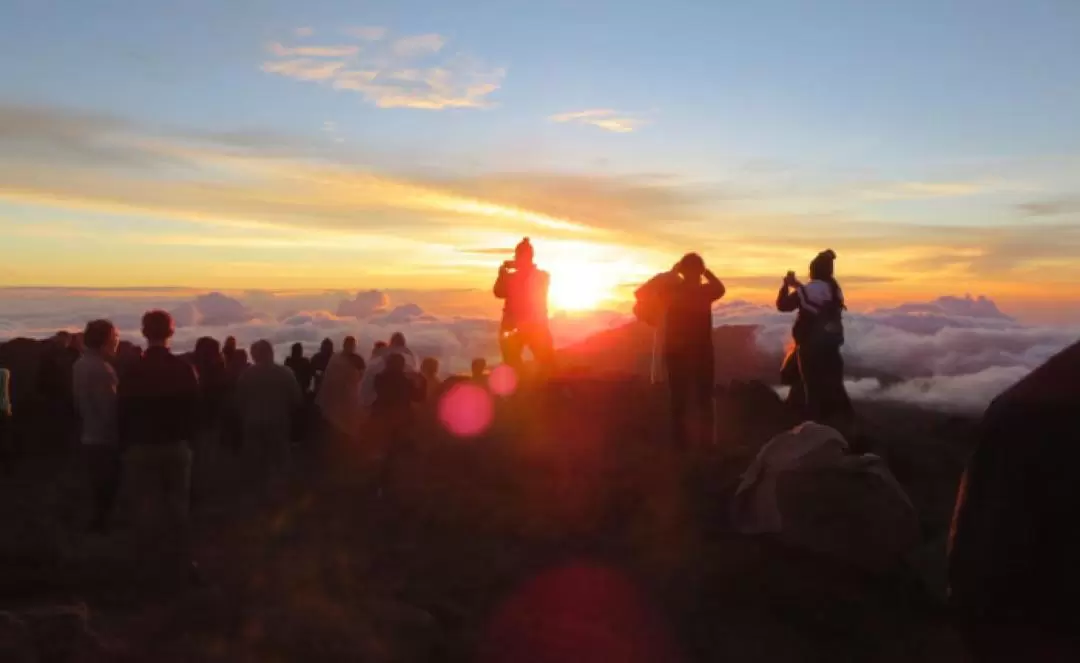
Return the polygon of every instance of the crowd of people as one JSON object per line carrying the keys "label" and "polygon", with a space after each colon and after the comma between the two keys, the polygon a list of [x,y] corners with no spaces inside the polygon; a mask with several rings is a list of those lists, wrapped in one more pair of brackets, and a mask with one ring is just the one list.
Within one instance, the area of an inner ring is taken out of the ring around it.
{"label": "crowd of people", "polygon": [[[245,351],[234,339],[200,338],[190,354],[173,353],[174,320],[167,312],[152,309],[141,318],[146,349],[121,340],[113,322],[94,319],[79,333],[61,332],[44,344],[36,386],[45,409],[38,413],[42,436],[62,438],[76,430],[81,466],[93,493],[90,530],[107,532],[120,484],[126,481],[133,497],[134,523],[150,556],[188,565],[186,535],[190,509],[200,498],[197,479],[215,449],[245,455],[271,491],[291,466],[297,444],[316,441],[326,448],[349,448],[366,434],[391,451],[407,442],[418,404],[437,401],[441,389],[438,358],[416,356],[400,331],[375,344],[366,360],[358,351],[356,337],[345,337],[339,352],[330,338],[309,359],[299,343],[279,365],[271,342],[258,340]],[[1072,595],[1063,590],[1052,605],[1044,605],[1039,585],[1067,576],[1066,588],[1077,587],[1076,574],[1062,574],[1073,558],[1059,555],[1044,567],[1032,561],[1046,557],[1045,548],[1028,540],[1053,540],[1058,523],[1076,514],[1071,510],[1051,510],[1036,520],[1023,501],[1033,489],[1016,481],[1014,466],[999,461],[1020,431],[1036,431],[1047,445],[1075,407],[1058,396],[1077,392],[1059,389],[1036,400],[1035,381],[1066,382],[1074,375],[1080,348],[1056,358],[994,402],[980,434],[983,439],[963,484],[954,527],[951,575],[957,608],[972,622],[967,629],[979,646],[1004,642],[993,626],[1022,620],[1058,630],[1074,622],[1060,617]],[[727,290],[700,255],[691,252],[635,291],[634,316],[654,329],[654,379],[662,376],[670,392],[671,440],[676,447],[701,446],[713,442],[715,377],[712,309]],[[805,420],[823,423],[843,431],[852,420],[852,405],[843,385],[844,296],[835,276],[836,253],[827,249],[812,259],[805,284],[791,271],[783,278],[774,304],[779,311],[795,313],[791,349],[780,368],[780,381],[789,387],[787,404]],[[546,306],[550,276],[535,264],[533,246],[527,238],[516,247],[515,258],[501,265],[492,293],[505,302],[498,338],[504,364],[522,374],[524,350],[532,352],[534,378],[541,383],[554,369],[555,357]],[[8,472],[12,465],[11,424],[14,415],[11,370],[0,366],[0,461]],[[1038,503],[1056,504],[1060,495],[1075,496],[1073,476],[1050,473]],[[488,362],[481,357],[472,362],[470,380],[486,382]],[[1021,492],[1004,515],[996,491]],[[1012,630],[1006,645],[1026,646],[1027,630]],[[1030,564],[1019,570],[1004,549],[1021,551]],[[1034,532],[1018,547],[1015,531]],[[987,588],[1006,587],[1008,593],[988,594]],[[1051,547],[1071,551],[1069,540]],[[1043,428],[1032,425],[1034,411]]]}
{"label": "crowd of people", "polygon": [[[268,487],[284,476],[295,444],[316,439],[330,448],[346,448],[365,433],[390,442],[408,437],[417,404],[436,399],[440,386],[438,358],[417,358],[400,331],[375,344],[366,360],[359,352],[356,337],[345,337],[338,352],[332,339],[325,339],[314,356],[305,357],[303,344],[295,343],[281,365],[276,362],[273,344],[259,339],[246,350],[235,339],[199,338],[191,352],[180,356],[170,349],[176,325],[168,312],[153,309],[144,315],[141,326],[146,348],[120,340],[117,328],[109,320],[92,320],[81,333],[59,332],[42,353],[37,387],[48,410],[43,418],[50,436],[75,436],[93,494],[92,531],[107,532],[121,479],[128,483],[138,506],[137,523],[162,526],[172,534],[183,531],[191,505],[200,501],[199,478],[216,449],[245,455],[248,465],[259,469]],[[636,316],[655,327],[671,397],[672,441],[678,446],[707,444],[712,441],[714,377],[712,307],[726,289],[698,254],[688,254],[637,291]],[[814,420],[826,421],[851,410],[843,390],[841,357],[843,296],[833,276],[834,253],[827,250],[813,260],[805,286],[789,273],[776,302],[781,311],[799,311],[794,328],[795,349],[782,372],[792,385],[790,401]],[[541,381],[553,371],[555,354],[546,310],[550,275],[537,266],[528,237],[516,247],[514,259],[501,264],[492,294],[505,301],[498,339],[504,365],[524,372],[524,350],[532,352],[534,378]],[[12,412],[8,371],[0,372],[0,435],[6,437]],[[488,366],[485,358],[472,361],[471,379],[485,382]],[[156,533],[153,541],[170,540]]]}

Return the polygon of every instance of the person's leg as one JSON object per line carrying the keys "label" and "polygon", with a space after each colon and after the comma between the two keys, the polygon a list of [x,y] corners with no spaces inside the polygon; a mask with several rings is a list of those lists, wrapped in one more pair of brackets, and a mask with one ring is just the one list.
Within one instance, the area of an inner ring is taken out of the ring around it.
{"label": "person's leg", "polygon": [[696,426],[694,442],[699,445],[712,446],[715,442],[715,401],[714,397],[715,381],[715,370],[710,347],[708,356],[703,356],[696,366],[696,373],[693,386],[693,396],[696,413],[695,420]]}
{"label": "person's leg", "polygon": [[805,416],[807,420],[822,423],[824,416],[823,400],[826,386],[823,382],[823,369],[821,353],[819,349],[804,345],[798,348],[798,354],[799,368],[804,388]]}
{"label": "person's leg", "polygon": [[500,330],[500,348],[503,359],[503,363],[513,368],[519,372],[522,366],[522,355],[524,350],[522,341],[521,334],[518,330]]}
{"label": "person's leg", "polygon": [[163,522],[168,531],[169,557],[186,558],[188,552],[186,548],[188,531],[190,484],[191,480],[192,454],[188,446],[182,443],[163,445],[160,450],[159,462],[163,503],[164,509],[162,514]]}
{"label": "person's leg", "polygon": [[111,445],[91,445],[84,448],[93,496],[93,505],[94,509],[91,525],[92,530],[102,532],[107,531],[109,518],[111,513],[118,487],[120,470],[117,449]]}
{"label": "person's leg", "polygon": [[675,354],[667,354],[665,359],[667,366],[670,401],[671,428],[672,444],[677,448],[685,447],[687,440],[687,423],[686,419],[688,388],[688,384],[691,379],[690,369],[686,360],[683,356]]}
{"label": "person's leg", "polygon": [[526,341],[538,369],[537,373],[541,376],[550,375],[554,370],[555,355],[552,335],[547,325],[537,325],[530,328],[527,335]]}

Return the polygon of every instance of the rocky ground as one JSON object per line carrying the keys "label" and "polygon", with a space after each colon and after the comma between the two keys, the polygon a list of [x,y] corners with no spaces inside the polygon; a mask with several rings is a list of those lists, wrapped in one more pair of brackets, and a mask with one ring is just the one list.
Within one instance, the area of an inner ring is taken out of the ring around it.
{"label": "rocky ground", "polygon": [[913,661],[956,661],[962,655],[940,601],[943,538],[964,458],[969,421],[895,407],[861,405],[861,442],[884,456],[920,511],[927,546],[909,565],[878,577],[761,539],[734,535],[726,525],[726,503],[744,467],[784,419],[770,399],[754,388],[722,394],[717,448],[681,455],[664,446],[664,398],[643,383],[580,381],[505,403],[488,433],[473,440],[455,439],[425,417],[413,447],[401,455],[381,482],[359,453],[322,462],[301,448],[294,478],[270,496],[264,495],[241,459],[218,453],[201,477],[193,539],[203,582],[147,581],[131,552],[122,507],[117,530],[108,537],[81,534],[85,499],[61,455],[32,453],[14,477],[0,480],[0,513],[5,531],[0,548],[0,660],[25,661]]}

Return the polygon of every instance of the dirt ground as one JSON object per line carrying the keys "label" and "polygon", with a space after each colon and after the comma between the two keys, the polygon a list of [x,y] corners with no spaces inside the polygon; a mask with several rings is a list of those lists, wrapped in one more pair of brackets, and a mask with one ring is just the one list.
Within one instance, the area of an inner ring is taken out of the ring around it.
{"label": "dirt ground", "polygon": [[[0,479],[0,514],[5,532],[0,548],[0,610],[15,616],[57,606],[81,606],[74,634],[24,626],[37,648],[11,660],[206,661],[741,661],[955,661],[963,658],[933,580],[942,563],[938,551],[965,456],[964,421],[887,406],[860,405],[865,434],[904,484],[920,512],[930,562],[875,577],[836,562],[733,533],[727,528],[726,505],[740,474],[768,436],[768,413],[722,407],[717,448],[682,454],[667,447],[664,398],[645,384],[581,381],[501,402],[491,429],[475,439],[454,438],[425,413],[410,443],[384,468],[361,449],[319,450],[310,442],[300,446],[290,481],[267,493],[245,460],[223,449],[205,453],[199,466],[192,555],[200,567],[199,579],[149,574],[131,545],[123,501],[110,536],[83,534],[87,498],[66,456],[30,454],[13,478]],[[0,619],[0,653],[17,650]]]}

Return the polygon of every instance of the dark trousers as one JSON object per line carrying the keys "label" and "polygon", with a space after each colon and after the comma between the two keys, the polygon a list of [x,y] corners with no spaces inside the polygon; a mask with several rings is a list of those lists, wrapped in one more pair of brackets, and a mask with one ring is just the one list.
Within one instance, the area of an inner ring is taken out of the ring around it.
{"label": "dark trousers", "polygon": [[13,472],[15,464],[16,456],[15,439],[11,416],[6,413],[0,413],[0,474],[9,475]]}
{"label": "dark trousers", "polygon": [[114,445],[103,444],[99,445],[82,445],[82,451],[92,493],[94,510],[91,528],[101,530],[108,528],[108,521],[112,511],[120,484],[122,463],[119,449]]}
{"label": "dark trousers", "polygon": [[852,414],[852,406],[843,381],[844,373],[844,366],[839,347],[804,344],[797,348],[799,368],[805,395],[804,401],[806,418],[817,423],[836,425],[846,423]]}
{"label": "dark trousers", "polygon": [[714,436],[714,367],[712,351],[710,347],[701,352],[666,353],[665,357],[669,383],[672,432],[672,442],[679,447],[685,447],[689,439],[694,444],[711,444]]}
{"label": "dark trousers", "polygon": [[530,351],[537,365],[543,368],[550,367],[554,359],[553,339],[549,328],[546,323],[519,326],[517,329],[503,329],[500,336],[500,346],[504,363],[516,369],[520,369],[523,362],[523,353],[527,347]]}

